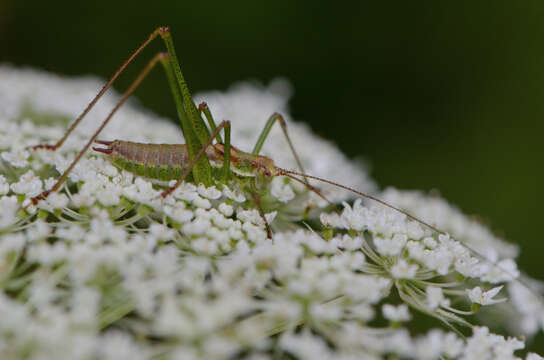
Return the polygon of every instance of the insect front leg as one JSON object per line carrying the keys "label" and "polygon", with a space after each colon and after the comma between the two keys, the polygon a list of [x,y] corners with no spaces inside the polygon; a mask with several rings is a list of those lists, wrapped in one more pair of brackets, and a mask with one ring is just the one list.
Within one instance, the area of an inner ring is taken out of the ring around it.
{"label": "insect front leg", "polygon": [[[290,149],[294,157],[298,167],[301,173],[305,173],[305,171],[301,161],[288,134],[287,125],[285,120],[282,115],[278,113],[275,113],[270,116],[265,125],[253,149],[252,154],[258,155],[261,150],[264,143],[269,134],[271,129],[276,121],[278,121],[280,125],[284,135],[288,143]],[[304,177],[305,182],[308,184],[307,179]]]}
{"label": "insect front leg", "polygon": [[59,178],[53,187],[30,199],[31,202],[24,207],[26,208],[32,204],[36,205],[39,201],[47,198],[49,194],[57,190],[64,182],[67,178],[69,174],[88,149],[121,106],[125,102],[141,83],[151,70],[158,62],[163,60],[169,56],[165,53],[158,53],[145,67],[125,92],[122,97],[99,127],[78,154],[69,166]]}
{"label": "insect front leg", "polygon": [[[216,130],[216,125],[210,110],[206,102],[203,102],[199,104],[198,109],[200,113],[204,113],[204,115],[207,120],[209,125],[212,132]],[[223,142],[220,135],[218,134],[216,138],[217,142],[219,143],[223,143]]]}
{"label": "insect front leg", "polygon": [[[223,175],[223,180],[226,181],[230,178],[230,126],[226,126],[225,129],[224,157],[222,173]],[[215,122],[212,115],[210,110],[206,102],[201,102],[203,103],[199,104],[198,110],[204,114],[212,131],[215,131],[216,127]],[[221,137],[218,132],[216,139],[218,143],[223,143]]]}
{"label": "insect front leg", "polygon": [[306,186],[308,190],[313,192],[323,199],[333,207],[337,213],[340,213],[338,209],[332,202],[328,200],[320,190],[314,186],[310,185],[301,161],[296,151],[288,133],[286,121],[280,113],[274,113],[268,119],[253,149],[252,154],[256,155],[260,152],[265,141],[269,134],[272,127],[276,121],[278,121],[292,153],[298,166],[300,171],[297,175],[302,176],[303,180],[291,176],[287,176]]}

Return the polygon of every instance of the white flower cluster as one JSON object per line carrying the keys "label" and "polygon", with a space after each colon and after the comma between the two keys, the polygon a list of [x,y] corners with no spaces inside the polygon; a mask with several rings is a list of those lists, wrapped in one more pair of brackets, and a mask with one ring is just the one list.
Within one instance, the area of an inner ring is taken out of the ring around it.
{"label": "white flower cluster", "polygon": [[[160,199],[161,185],[118,169],[98,154],[90,153],[79,162],[62,188],[25,212],[22,208],[29,198],[52,186],[94,128],[115,104],[117,95],[106,95],[59,151],[29,150],[27,146],[59,140],[68,124],[83,109],[101,83],[93,79],[65,79],[31,70],[19,70],[3,65],[0,76],[0,359],[149,359],[267,359],[287,357],[301,359],[370,359],[393,358],[436,359],[520,359],[515,353],[526,346],[522,340],[490,333],[483,313],[478,327],[470,316],[481,308],[508,307],[500,316],[529,335],[541,329],[544,312],[541,299],[519,282],[514,258],[518,249],[496,238],[483,226],[473,223],[442,200],[390,190],[383,197],[455,235],[440,235],[401,214],[379,206],[364,207],[359,199],[352,205],[345,204],[342,214],[322,212],[319,222],[313,217],[323,202],[300,185],[276,177],[262,198],[265,215],[275,234],[268,240],[264,222],[250,197],[234,183],[207,187],[185,182],[167,199]],[[233,144],[250,150],[268,116],[275,111],[286,113],[287,87],[281,80],[265,88],[239,84],[225,94],[211,93],[198,97],[207,101],[216,118],[233,121]],[[289,121],[290,132],[307,172],[367,191],[375,189],[360,165],[354,165],[329,143],[315,137],[305,126]],[[182,142],[179,129],[127,103],[100,138],[170,143]],[[283,167],[296,167],[278,127],[265,143],[264,151]],[[424,336],[409,332],[418,312],[441,319],[451,331],[430,328]],[[340,190],[315,184],[335,203],[351,197]],[[497,294],[507,282],[514,301]],[[535,354],[528,354],[526,360],[543,359]]]}

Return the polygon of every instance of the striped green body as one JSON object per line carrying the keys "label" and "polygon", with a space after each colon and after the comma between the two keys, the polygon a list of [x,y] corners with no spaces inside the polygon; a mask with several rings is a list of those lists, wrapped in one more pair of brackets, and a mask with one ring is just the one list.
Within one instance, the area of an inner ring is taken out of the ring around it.
{"label": "striped green body", "polygon": [[[187,145],[183,144],[151,144],[117,140],[113,141],[97,141],[98,144],[107,145],[107,148],[93,148],[94,150],[106,154],[111,162],[119,168],[133,173],[140,176],[166,181],[179,179],[190,162]],[[269,177],[277,171],[273,161],[267,157],[243,152],[231,146],[231,153],[230,170],[239,177],[254,177],[260,172]],[[212,167],[218,170],[223,166],[224,144],[215,144],[208,147],[206,155]]]}

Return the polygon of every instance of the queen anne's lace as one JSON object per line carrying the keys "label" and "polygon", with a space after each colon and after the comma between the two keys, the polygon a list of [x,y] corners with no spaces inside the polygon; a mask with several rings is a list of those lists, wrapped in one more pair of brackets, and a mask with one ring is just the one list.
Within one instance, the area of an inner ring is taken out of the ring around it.
{"label": "queen anne's lace", "polygon": [[[0,358],[119,359],[171,358],[176,359],[227,358],[267,359],[291,356],[302,359],[403,358],[516,359],[514,352],[524,347],[523,341],[492,334],[487,327],[477,327],[471,314],[482,305],[502,312],[491,314],[494,319],[530,335],[541,328],[544,317],[542,299],[518,281],[519,275],[514,259],[518,248],[495,237],[488,229],[471,220],[441,199],[415,192],[385,191],[381,197],[453,235],[439,235],[395,211],[373,204],[366,208],[359,199],[340,212],[320,212],[326,203],[299,184],[275,178],[262,198],[275,237],[268,240],[263,221],[250,198],[234,184],[207,188],[186,182],[165,200],[159,199],[160,188],[145,179],[117,169],[99,155],[90,153],[73,169],[65,186],[25,214],[20,204],[53,185],[59,173],[66,169],[82,144],[119,98],[115,94],[104,97],[58,152],[27,150],[30,145],[56,141],[102,85],[95,79],[65,79],[31,70],[19,70],[5,66],[0,68]],[[285,115],[289,89],[282,80],[264,88],[241,84],[224,93],[203,94],[216,118],[233,120],[233,144],[242,149],[251,149],[268,116],[277,110]],[[348,161],[333,145],[313,135],[306,126],[288,121],[292,138],[308,173],[371,192],[376,189],[360,165]],[[129,104],[122,108],[100,138],[169,143],[183,143],[179,128]],[[284,168],[297,167],[279,129],[274,129],[262,150]],[[424,336],[409,333],[416,313],[437,317],[452,330],[473,330],[468,338],[440,329],[429,329]],[[334,203],[351,199],[344,190],[314,183]],[[506,301],[505,294],[495,299],[503,284],[507,282],[513,301]],[[485,325],[490,314],[480,310],[479,325]],[[526,359],[542,359],[535,353]]]}

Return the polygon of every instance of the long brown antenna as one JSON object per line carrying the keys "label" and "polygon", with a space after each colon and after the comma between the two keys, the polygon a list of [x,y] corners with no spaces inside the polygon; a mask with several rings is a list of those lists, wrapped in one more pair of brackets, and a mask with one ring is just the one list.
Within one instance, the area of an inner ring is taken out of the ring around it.
{"label": "long brown antenna", "polygon": [[288,174],[302,176],[335,186],[339,187],[356,194],[362,197],[367,198],[380,204],[403,214],[409,218],[421,224],[442,235],[446,235],[446,233],[433,226],[401,209],[394,206],[380,199],[366,193],[364,193],[344,185],[338,183],[314,176],[300,173],[295,171],[277,168],[280,174],[292,178],[294,178]]}

